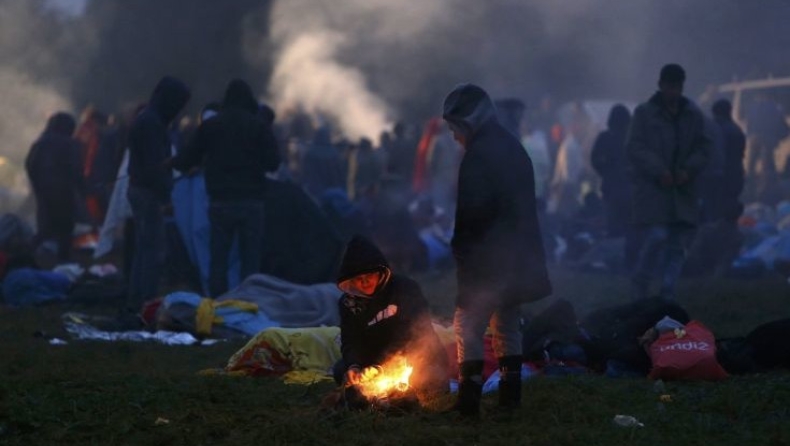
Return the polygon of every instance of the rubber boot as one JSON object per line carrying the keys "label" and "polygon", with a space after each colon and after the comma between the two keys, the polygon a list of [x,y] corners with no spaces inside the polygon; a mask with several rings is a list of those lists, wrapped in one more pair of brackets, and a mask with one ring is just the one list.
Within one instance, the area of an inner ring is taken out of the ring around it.
{"label": "rubber boot", "polygon": [[460,369],[461,379],[459,384],[458,397],[455,407],[463,417],[479,417],[483,383],[482,376],[484,361],[480,360],[474,361],[465,361],[460,364]]}
{"label": "rubber boot", "polygon": [[507,356],[499,358],[499,363],[500,379],[498,392],[499,396],[499,407],[507,409],[515,409],[521,406],[522,385],[521,376],[521,371],[523,359],[521,355],[516,355],[512,356]]}

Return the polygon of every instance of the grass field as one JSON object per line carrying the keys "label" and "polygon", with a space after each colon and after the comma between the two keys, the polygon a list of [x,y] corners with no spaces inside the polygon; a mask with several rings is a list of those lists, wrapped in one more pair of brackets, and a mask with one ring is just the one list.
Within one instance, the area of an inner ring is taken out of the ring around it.
{"label": "grass field", "polygon": [[[487,412],[479,422],[464,421],[438,410],[452,403],[452,396],[440,398],[418,413],[399,414],[327,412],[320,409],[320,401],[334,387],[326,382],[309,386],[287,385],[276,379],[199,376],[196,371],[221,366],[244,342],[224,342],[208,347],[122,343],[74,342],[58,346],[47,343],[48,335],[67,338],[58,319],[64,311],[110,312],[111,305],[86,307],[74,304],[60,304],[41,308],[11,309],[0,306],[0,445],[279,445],[284,444],[325,445],[465,445],[470,444],[561,445],[790,445],[790,374],[775,373],[732,378],[722,383],[666,383],[673,402],[661,403],[653,383],[645,379],[614,380],[599,376],[537,378],[525,383],[523,406],[510,421],[491,416],[495,396],[486,397],[484,408]],[[790,285],[778,277],[755,282],[685,282],[679,296],[693,317],[704,322],[720,336],[741,336],[760,323],[790,316]],[[581,316],[593,308],[625,301],[626,282],[618,278],[555,272],[555,296],[570,299]],[[451,277],[423,278],[424,287],[439,317],[451,315],[454,285]],[[611,422],[615,414],[633,415],[646,425],[641,428],[620,428]],[[537,311],[543,303],[527,310]]]}

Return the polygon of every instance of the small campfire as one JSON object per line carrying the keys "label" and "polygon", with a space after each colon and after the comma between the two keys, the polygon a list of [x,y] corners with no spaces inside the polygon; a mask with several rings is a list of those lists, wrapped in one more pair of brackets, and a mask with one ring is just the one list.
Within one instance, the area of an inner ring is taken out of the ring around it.
{"label": "small campfire", "polygon": [[391,358],[381,366],[364,369],[361,381],[352,386],[346,388],[343,398],[347,407],[357,410],[370,409],[381,411],[392,412],[393,410],[403,412],[416,410],[419,406],[419,401],[416,393],[410,382],[414,368],[404,356],[398,355]]}
{"label": "small campfire", "polygon": [[362,379],[357,386],[361,394],[369,399],[376,399],[392,397],[409,391],[411,387],[409,382],[413,369],[406,358],[402,356],[396,356],[387,361],[382,367],[368,368],[363,372]]}

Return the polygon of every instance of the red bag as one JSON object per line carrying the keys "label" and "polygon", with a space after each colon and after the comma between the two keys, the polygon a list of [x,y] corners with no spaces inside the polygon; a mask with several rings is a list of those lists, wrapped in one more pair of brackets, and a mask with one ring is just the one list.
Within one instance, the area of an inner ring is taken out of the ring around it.
{"label": "red bag", "polygon": [[704,325],[697,321],[690,321],[685,327],[683,331],[667,332],[661,335],[649,348],[649,352],[653,366],[648,378],[654,379],[675,380],[721,380],[727,377],[727,373],[716,360],[716,347],[714,335]]}

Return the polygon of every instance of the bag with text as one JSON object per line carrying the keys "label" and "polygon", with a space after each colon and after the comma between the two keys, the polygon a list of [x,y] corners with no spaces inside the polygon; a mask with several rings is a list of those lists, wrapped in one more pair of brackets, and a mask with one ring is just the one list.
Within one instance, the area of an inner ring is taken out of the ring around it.
{"label": "bag with text", "polygon": [[711,331],[698,321],[690,321],[684,328],[666,332],[650,345],[648,352],[652,362],[652,369],[649,375],[650,379],[677,380],[721,380],[727,377],[727,373],[721,366],[717,360],[715,338]]}

